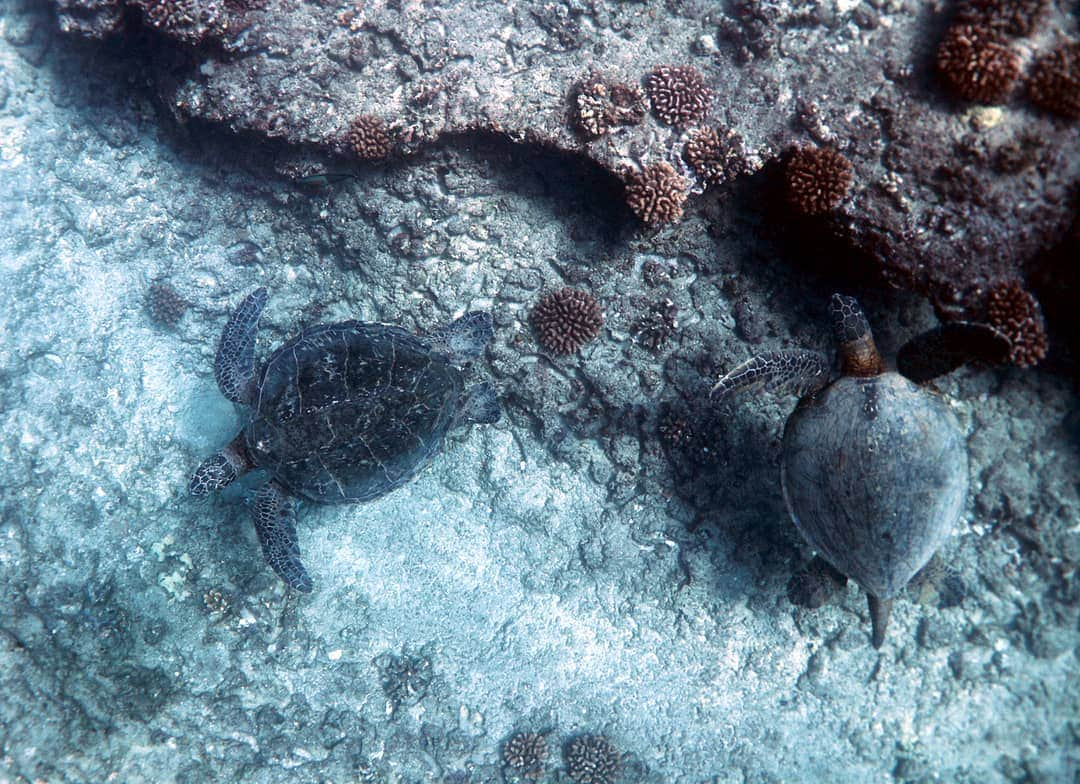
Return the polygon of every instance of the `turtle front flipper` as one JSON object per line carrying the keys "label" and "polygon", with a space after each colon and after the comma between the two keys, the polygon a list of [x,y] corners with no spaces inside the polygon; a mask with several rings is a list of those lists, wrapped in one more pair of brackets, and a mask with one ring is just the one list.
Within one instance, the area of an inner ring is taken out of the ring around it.
{"label": "turtle front flipper", "polygon": [[222,333],[214,365],[215,379],[223,395],[233,402],[246,405],[253,401],[255,392],[254,346],[260,316],[268,300],[268,291],[261,287],[248,295],[230,317]]}
{"label": "turtle front flipper", "polygon": [[902,346],[897,356],[897,371],[915,383],[925,383],[950,372],[968,363],[980,361],[998,365],[1008,359],[1011,346],[1007,337],[989,325],[966,322],[953,322],[938,327],[916,336]]}
{"label": "turtle front flipper", "polygon": [[797,349],[761,353],[744,362],[718,380],[710,393],[713,398],[718,399],[736,391],[759,388],[780,394],[792,393],[801,396],[814,392],[824,387],[828,380],[830,369],[828,358],[821,352]]}
{"label": "turtle front flipper", "polygon": [[264,556],[268,564],[285,583],[295,590],[305,593],[312,591],[313,584],[301,562],[295,526],[295,514],[293,506],[284,489],[272,480],[258,489],[251,507],[252,517]]}
{"label": "turtle front flipper", "polygon": [[242,433],[222,450],[203,461],[193,474],[189,483],[189,493],[196,496],[203,496],[227,486],[238,477],[253,467],[245,447]]}
{"label": "turtle front flipper", "polygon": [[879,598],[867,592],[868,603],[872,627],[872,644],[875,649],[880,649],[884,641],[890,617],[892,605],[892,600]]}

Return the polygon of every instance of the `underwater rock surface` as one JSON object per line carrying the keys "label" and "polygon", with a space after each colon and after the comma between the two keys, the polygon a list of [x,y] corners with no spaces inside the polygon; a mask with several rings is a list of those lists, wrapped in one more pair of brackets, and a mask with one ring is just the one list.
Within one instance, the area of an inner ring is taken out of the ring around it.
{"label": "underwater rock surface", "polygon": [[[13,781],[511,782],[503,745],[517,731],[546,734],[545,781],[567,780],[564,751],[575,737],[602,736],[622,754],[618,782],[1068,781],[1076,771],[1080,690],[1078,611],[1080,416],[1074,380],[1050,369],[965,369],[941,381],[968,436],[972,490],[961,524],[943,550],[944,566],[896,602],[889,638],[879,655],[869,647],[864,599],[853,586],[816,611],[792,605],[785,586],[810,557],[782,506],[778,470],[780,430],[792,401],[757,396],[712,410],[703,400],[716,375],[762,347],[831,346],[823,303],[838,286],[859,295],[885,354],[935,322],[927,303],[821,269],[779,241],[750,181],[736,180],[722,205],[706,198],[669,232],[641,232],[609,177],[563,155],[465,133],[380,165],[307,163],[337,176],[299,183],[277,174],[297,149],[195,123],[175,125],[143,76],[144,56],[58,37],[50,9],[36,4],[6,3],[0,27],[0,587],[0,778]],[[304,325],[355,318],[427,330],[474,308],[494,314],[497,334],[482,364],[500,385],[505,419],[455,439],[420,479],[368,505],[303,507],[297,533],[317,588],[309,598],[289,593],[263,564],[240,488],[202,502],[186,496],[189,472],[239,428],[239,413],[215,389],[212,368],[217,339],[230,307],[258,284],[273,292],[258,345],[262,353]],[[527,315],[542,294],[566,285],[589,291],[604,306],[604,328],[576,354],[552,358],[539,348]],[[329,11],[301,5],[310,20]]]}
{"label": "underwater rock surface", "polygon": [[[240,132],[359,157],[417,150],[437,139],[479,130],[533,146],[570,152],[630,183],[638,172],[667,164],[687,175],[676,185],[679,200],[709,184],[683,161],[697,129],[715,128],[737,140],[728,178],[756,176],[759,189],[775,176],[782,153],[796,143],[836,148],[853,164],[853,188],[835,213],[805,222],[780,205],[770,217],[777,229],[811,237],[823,265],[855,250],[858,264],[876,267],[889,282],[927,294],[950,317],[979,318],[988,288],[999,281],[1027,281],[1068,329],[1080,329],[1075,310],[1060,293],[1065,280],[1073,297],[1080,288],[1073,264],[1047,251],[1061,243],[1076,213],[1080,152],[1074,117],[1058,117],[1026,99],[1036,60],[1077,37],[1075,11],[1069,2],[1023,3],[1015,16],[1029,18],[1002,43],[1018,73],[987,105],[955,97],[937,67],[939,46],[957,15],[955,4],[904,2],[602,2],[598,0],[421,3],[387,0],[296,3],[285,0],[173,2],[162,0],[55,0],[61,28],[93,38],[113,38],[132,27],[145,30],[152,43],[141,61],[166,105],[180,120],[208,121]],[[1078,74],[1069,82],[1074,104]]]}

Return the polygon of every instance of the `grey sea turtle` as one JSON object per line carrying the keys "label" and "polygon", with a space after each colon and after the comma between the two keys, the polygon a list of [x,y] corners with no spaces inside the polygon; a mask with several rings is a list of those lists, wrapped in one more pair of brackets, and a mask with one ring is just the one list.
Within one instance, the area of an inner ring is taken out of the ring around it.
{"label": "grey sea turtle", "polygon": [[473,311],[427,337],[418,337],[396,326],[352,321],[309,327],[274,351],[260,370],[255,367],[254,346],[260,315],[269,298],[265,287],[250,293],[225,323],[214,366],[216,381],[225,398],[250,408],[250,418],[240,433],[221,451],[201,463],[190,480],[189,491],[198,497],[223,487],[251,469],[265,469],[270,479],[256,491],[251,509],[257,535],[268,564],[288,586],[305,593],[313,584],[300,559],[292,497],[321,502],[364,502],[378,497],[409,481],[438,453],[448,432],[472,423],[494,423],[500,416],[494,388],[487,382],[466,388],[463,366],[480,356],[493,335],[491,315]]}
{"label": "grey sea turtle", "polygon": [[875,345],[869,324],[855,298],[834,294],[829,309],[841,355],[842,375],[830,383],[831,361],[821,352],[800,349],[764,353],[751,358],[721,378],[712,390],[714,398],[754,386],[802,396],[784,428],[780,480],[787,509],[804,539],[839,573],[856,581],[867,593],[876,649],[883,643],[893,600],[945,541],[962,513],[968,490],[967,447],[956,417],[942,397],[912,382],[927,381],[971,359],[1001,360],[1008,349],[1008,342],[991,328],[961,323],[945,325],[915,338],[901,350],[897,363],[904,374],[888,371]]}

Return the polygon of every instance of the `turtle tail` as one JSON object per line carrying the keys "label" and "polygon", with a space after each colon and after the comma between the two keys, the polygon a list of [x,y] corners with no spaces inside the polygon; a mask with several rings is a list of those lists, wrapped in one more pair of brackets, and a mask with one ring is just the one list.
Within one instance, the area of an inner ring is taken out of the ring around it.
{"label": "turtle tail", "polygon": [[872,644],[875,649],[880,649],[884,641],[891,613],[892,601],[887,599],[880,599],[872,594],[867,594],[872,626]]}

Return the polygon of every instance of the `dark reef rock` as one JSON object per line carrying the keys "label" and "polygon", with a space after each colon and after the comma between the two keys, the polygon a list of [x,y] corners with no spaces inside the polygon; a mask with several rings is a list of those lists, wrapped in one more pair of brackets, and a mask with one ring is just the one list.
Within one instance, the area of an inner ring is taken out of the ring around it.
{"label": "dark reef rock", "polygon": [[[892,283],[926,294],[947,317],[971,317],[992,282],[1050,277],[1040,266],[1060,257],[1042,252],[1061,241],[1073,216],[1080,165],[1074,126],[1024,103],[1024,90],[1014,89],[1000,109],[954,102],[934,72],[936,51],[951,24],[971,24],[953,13],[923,14],[914,3],[865,14],[834,9],[806,13],[795,5],[735,3],[721,11],[708,4],[625,4],[473,3],[465,14],[459,5],[331,2],[308,6],[269,0],[260,9],[241,3],[167,4],[159,0],[54,0],[61,29],[99,39],[141,23],[185,55],[186,71],[170,57],[148,56],[165,104],[182,120],[195,119],[262,136],[279,137],[300,149],[337,150],[353,118],[374,114],[401,131],[398,144],[405,154],[449,135],[478,131],[580,155],[614,174],[624,174],[632,160],[641,171],[664,165],[680,171],[685,124],[728,128],[742,140],[751,172],[793,144],[828,144],[852,163],[853,186],[841,208],[829,217],[831,230]],[[604,124],[605,134],[582,134],[572,106],[584,71],[604,72],[635,96],[665,62],[678,63],[693,98],[673,115],[652,100],[669,125],[653,114],[634,124]],[[1027,3],[1021,31],[1014,13],[997,26],[1006,36],[1023,33],[1037,60],[1075,39],[1075,21],[1061,4]],[[1023,137],[1042,140],[1023,166],[1000,165]],[[1001,4],[969,2],[964,8],[985,15]],[[1057,91],[1053,106],[1072,107]],[[1054,41],[1038,37],[1055,30]]]}

